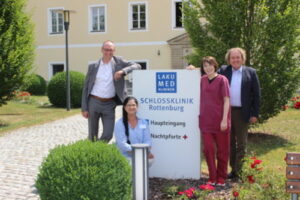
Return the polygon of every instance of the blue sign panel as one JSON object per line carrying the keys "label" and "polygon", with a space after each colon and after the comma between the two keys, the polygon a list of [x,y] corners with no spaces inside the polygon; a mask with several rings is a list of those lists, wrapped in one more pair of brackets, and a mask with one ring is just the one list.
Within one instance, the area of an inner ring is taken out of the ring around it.
{"label": "blue sign panel", "polygon": [[156,72],[156,92],[159,93],[176,93],[177,91],[177,76],[176,72]]}

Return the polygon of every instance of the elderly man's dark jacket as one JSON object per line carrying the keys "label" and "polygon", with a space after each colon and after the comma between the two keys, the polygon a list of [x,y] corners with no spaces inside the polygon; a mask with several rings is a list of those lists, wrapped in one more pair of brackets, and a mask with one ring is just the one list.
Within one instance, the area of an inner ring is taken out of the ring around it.
{"label": "elderly man's dark jacket", "polygon": [[[242,111],[243,119],[245,122],[249,122],[250,117],[257,117],[257,119],[259,114],[260,100],[260,86],[258,77],[254,68],[243,66],[242,73],[241,97]],[[222,74],[222,75],[226,76],[230,84],[231,84],[232,71],[232,67],[231,65],[225,66],[227,65],[223,65],[219,70],[218,73]]]}

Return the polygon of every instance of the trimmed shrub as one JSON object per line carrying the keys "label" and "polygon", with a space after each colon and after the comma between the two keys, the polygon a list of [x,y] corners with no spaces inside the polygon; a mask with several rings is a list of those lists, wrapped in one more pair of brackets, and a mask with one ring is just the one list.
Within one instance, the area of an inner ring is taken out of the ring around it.
{"label": "trimmed shrub", "polygon": [[[54,75],[48,84],[48,88],[47,92],[49,100],[54,106],[61,107],[66,107],[66,72],[60,72]],[[81,105],[81,99],[83,86],[85,77],[82,73],[73,71],[70,71],[70,84],[71,102],[71,106],[74,107],[80,107]]]}
{"label": "trimmed shrub", "polygon": [[123,200],[127,200],[131,199],[131,168],[125,157],[123,157],[115,145],[111,145],[101,142],[92,142],[85,140],[87,141],[80,141],[70,145],[64,146],[66,145],[59,146],[51,150],[49,154],[42,164],[37,178],[36,185],[42,200]]}
{"label": "trimmed shrub", "polygon": [[46,92],[46,83],[45,79],[41,76],[36,74],[30,74],[25,77],[24,82],[20,89],[22,90],[20,91],[26,91],[33,95],[44,95]]}

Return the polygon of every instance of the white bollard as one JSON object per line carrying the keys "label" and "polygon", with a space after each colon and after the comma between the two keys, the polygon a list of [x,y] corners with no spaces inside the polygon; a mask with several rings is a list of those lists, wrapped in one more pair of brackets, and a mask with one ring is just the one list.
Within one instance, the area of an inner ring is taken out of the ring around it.
{"label": "white bollard", "polygon": [[133,186],[133,199],[136,200],[148,200],[148,188],[149,190],[148,179],[149,175],[148,170],[148,159],[149,145],[147,144],[131,144],[133,150],[132,153],[132,166]]}
{"label": "white bollard", "polygon": [[298,200],[298,194],[291,194],[291,200]]}

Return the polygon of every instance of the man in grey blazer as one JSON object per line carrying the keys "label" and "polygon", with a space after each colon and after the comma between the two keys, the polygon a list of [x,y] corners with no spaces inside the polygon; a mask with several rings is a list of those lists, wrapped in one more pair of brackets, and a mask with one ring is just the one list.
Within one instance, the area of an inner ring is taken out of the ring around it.
{"label": "man in grey blazer", "polygon": [[81,106],[82,116],[88,119],[88,138],[92,141],[98,140],[99,119],[101,119],[103,126],[103,133],[99,139],[108,142],[111,140],[113,134],[115,119],[115,108],[117,105],[121,105],[126,95],[124,89],[125,86],[124,81],[124,76],[136,69],[142,69],[139,64],[128,62],[119,57],[114,56],[115,50],[115,44],[111,41],[104,41],[101,51],[103,56],[97,63],[91,64],[89,65],[87,74],[86,76],[82,94],[82,108]]}

